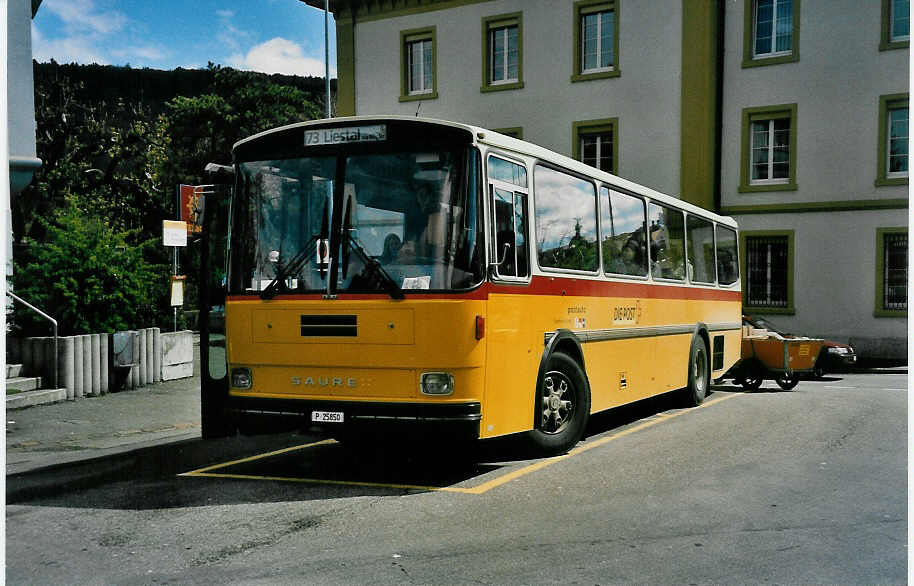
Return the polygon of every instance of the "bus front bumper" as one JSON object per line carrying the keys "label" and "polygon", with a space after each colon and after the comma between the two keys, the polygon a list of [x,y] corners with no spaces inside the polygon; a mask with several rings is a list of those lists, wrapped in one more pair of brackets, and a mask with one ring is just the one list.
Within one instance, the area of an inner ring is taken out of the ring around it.
{"label": "bus front bumper", "polygon": [[[482,405],[478,402],[453,403],[377,402],[362,402],[241,397],[230,396],[228,400],[229,413],[243,431],[264,429],[274,431],[279,427],[304,429],[318,427],[330,433],[352,433],[433,434],[455,439],[479,439]],[[313,413],[342,414],[342,422],[322,422],[313,420]]]}

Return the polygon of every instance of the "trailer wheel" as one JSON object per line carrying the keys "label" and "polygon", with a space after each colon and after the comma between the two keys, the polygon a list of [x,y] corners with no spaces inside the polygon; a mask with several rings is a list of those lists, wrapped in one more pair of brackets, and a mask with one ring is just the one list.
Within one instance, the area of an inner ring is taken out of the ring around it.
{"label": "trailer wheel", "polygon": [[798,375],[794,373],[789,374],[787,373],[780,373],[775,380],[776,384],[783,390],[791,390],[796,387],[799,381]]}

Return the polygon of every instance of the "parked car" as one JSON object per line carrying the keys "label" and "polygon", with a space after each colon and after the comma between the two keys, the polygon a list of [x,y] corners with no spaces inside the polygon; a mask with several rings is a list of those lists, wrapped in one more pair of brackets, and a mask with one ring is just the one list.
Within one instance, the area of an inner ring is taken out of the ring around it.
{"label": "parked car", "polygon": [[[822,377],[828,372],[834,372],[855,365],[858,359],[853,349],[850,345],[831,340],[825,340],[813,369],[813,375],[818,378]],[[786,338],[796,337],[765,318],[755,316],[743,315],[743,325],[749,325],[756,328],[760,328],[775,332]]]}

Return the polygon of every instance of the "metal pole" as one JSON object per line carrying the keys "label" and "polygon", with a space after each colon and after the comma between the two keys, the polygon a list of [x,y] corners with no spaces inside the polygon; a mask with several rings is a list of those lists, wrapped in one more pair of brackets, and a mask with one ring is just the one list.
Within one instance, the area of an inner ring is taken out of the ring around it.
{"label": "metal pole", "polygon": [[329,63],[329,0],[325,0],[324,5],[325,51],[325,64],[326,116],[328,119],[332,117],[331,108],[330,77],[329,79],[330,72]]}
{"label": "metal pole", "polygon": [[[173,249],[173,276],[177,276],[177,267],[178,247],[174,246]],[[173,306],[173,331],[176,332],[177,330],[177,306]],[[172,283],[171,286],[175,286]],[[169,290],[169,296],[171,293]]]}
{"label": "metal pole", "polygon": [[58,385],[58,323],[56,319],[11,292],[7,290],[6,295],[19,302],[40,315],[45,319],[51,322],[53,327],[54,343],[54,388],[56,389]]}

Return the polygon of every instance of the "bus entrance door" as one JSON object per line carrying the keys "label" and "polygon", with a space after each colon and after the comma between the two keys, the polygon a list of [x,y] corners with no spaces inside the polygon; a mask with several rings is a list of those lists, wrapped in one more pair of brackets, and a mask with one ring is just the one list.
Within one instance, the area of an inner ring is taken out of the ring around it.
{"label": "bus entrance door", "polygon": [[199,291],[198,298],[200,341],[201,415],[202,437],[207,438],[223,437],[234,434],[234,430],[226,409],[229,385],[227,366],[225,335],[226,272],[227,266],[227,240],[231,189],[229,185],[217,185],[208,186],[204,198],[202,228],[199,241],[200,267],[198,283]]}

